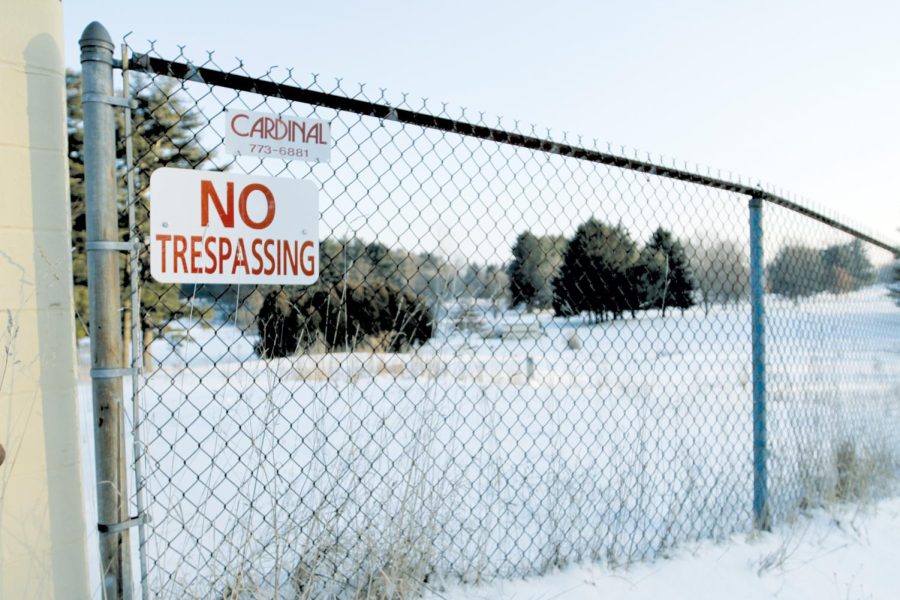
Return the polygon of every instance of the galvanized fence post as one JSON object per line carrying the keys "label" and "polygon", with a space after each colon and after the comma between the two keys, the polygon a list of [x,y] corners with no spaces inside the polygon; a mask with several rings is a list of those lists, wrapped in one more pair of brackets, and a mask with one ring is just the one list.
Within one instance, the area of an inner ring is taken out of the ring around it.
{"label": "galvanized fence post", "polygon": [[115,163],[115,108],[122,100],[113,96],[113,44],[107,31],[100,23],[92,22],[84,31],[80,40],[83,90],[85,202],[87,237],[88,284],[90,315],[91,366],[100,560],[105,600],[131,598],[128,498],[125,470],[123,407],[123,377],[130,372],[122,366],[123,347],[119,253],[129,249],[119,238],[116,198]]}
{"label": "galvanized fence post", "polygon": [[751,315],[753,426],[753,511],[754,527],[766,530],[770,527],[770,518],[768,506],[766,408],[765,333],[763,232],[762,215],[762,198],[753,197],[749,202],[750,242],[750,281]]}

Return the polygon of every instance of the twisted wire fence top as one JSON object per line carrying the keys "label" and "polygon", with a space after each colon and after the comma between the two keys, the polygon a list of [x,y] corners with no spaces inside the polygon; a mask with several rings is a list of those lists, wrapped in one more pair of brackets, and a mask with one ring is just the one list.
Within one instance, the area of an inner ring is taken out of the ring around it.
{"label": "twisted wire fence top", "polygon": [[[722,536],[749,527],[752,495],[747,195],[764,199],[769,353],[771,511],[778,520],[805,506],[875,490],[900,457],[900,314],[877,279],[894,246],[763,186],[584,144],[582,138],[486,122],[484,115],[313,78],[302,85],[289,70],[254,78],[240,65],[225,72],[211,54],[198,63],[181,54],[168,61],[152,50],[128,58],[134,82],[134,162],[118,170],[135,174],[137,230],[146,267],[147,217],[153,200],[148,175],[162,165],[312,180],[320,193],[319,281],[313,286],[166,285],[141,272],[141,330],[148,362],[139,387],[144,480],[138,483],[151,519],[142,551],[149,568],[146,584],[158,597],[240,597],[240,593],[299,597],[405,596],[452,581],[537,573],[582,560],[622,562],[658,555],[683,540]],[[226,110],[250,110],[328,120],[333,138],[329,163],[230,156],[223,144]]]}

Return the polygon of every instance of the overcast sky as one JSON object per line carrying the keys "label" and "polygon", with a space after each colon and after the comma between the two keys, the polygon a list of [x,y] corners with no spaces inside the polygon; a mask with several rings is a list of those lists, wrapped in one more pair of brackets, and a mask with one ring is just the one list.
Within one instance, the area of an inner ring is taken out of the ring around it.
{"label": "overcast sky", "polygon": [[66,62],[74,68],[78,63],[77,39],[88,21],[101,20],[117,41],[131,30],[131,44],[141,49],[144,40],[155,40],[163,55],[173,55],[181,43],[193,57],[211,49],[229,67],[233,57],[241,57],[252,74],[274,64],[409,93],[600,140],[726,170],[771,183],[894,240],[900,238],[900,36],[900,1],[672,2],[549,2],[545,1],[359,2],[289,0],[141,2],[94,0],[65,0]]}

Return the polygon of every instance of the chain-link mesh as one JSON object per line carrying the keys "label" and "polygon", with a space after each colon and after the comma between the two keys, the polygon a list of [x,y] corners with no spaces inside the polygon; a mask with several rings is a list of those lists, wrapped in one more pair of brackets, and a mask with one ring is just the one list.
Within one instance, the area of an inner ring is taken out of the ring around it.
{"label": "chain-link mesh", "polygon": [[[140,331],[145,349],[138,418],[143,479],[138,486],[148,518],[141,552],[151,597],[203,597],[401,597],[451,581],[530,575],[582,560],[620,563],[659,555],[676,543],[749,529],[752,522],[753,468],[747,195],[513,144],[210,84],[183,54],[172,60],[190,67],[178,77],[132,72],[137,237],[148,243],[149,175],[156,167],[173,166],[310,180],[320,191],[320,281],[312,287],[169,286],[150,280],[146,245],[142,254]],[[768,335],[769,509],[778,520],[804,506],[870,493],[887,480],[900,458],[900,312],[877,279],[888,252],[768,202],[764,207]],[[327,119],[333,135],[330,163],[231,156],[223,147],[226,108]],[[593,148],[595,144],[360,86],[272,70],[255,81],[384,105],[557,143]],[[195,66],[249,78],[242,66],[224,70],[211,55]],[[151,71],[147,57],[160,58],[152,48],[131,64],[138,71]]]}

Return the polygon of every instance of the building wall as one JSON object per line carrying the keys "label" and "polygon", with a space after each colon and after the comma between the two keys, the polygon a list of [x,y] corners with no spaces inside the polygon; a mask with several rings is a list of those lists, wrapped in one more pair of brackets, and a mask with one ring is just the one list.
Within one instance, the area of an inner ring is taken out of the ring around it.
{"label": "building wall", "polygon": [[70,224],[66,148],[62,10],[61,0],[0,0],[0,229],[0,442],[7,453],[0,469],[0,598],[89,598],[86,550],[86,529],[81,478],[71,268]]}

